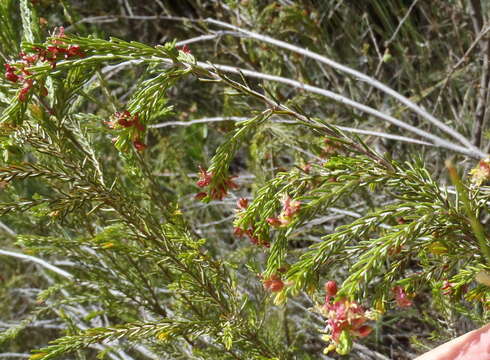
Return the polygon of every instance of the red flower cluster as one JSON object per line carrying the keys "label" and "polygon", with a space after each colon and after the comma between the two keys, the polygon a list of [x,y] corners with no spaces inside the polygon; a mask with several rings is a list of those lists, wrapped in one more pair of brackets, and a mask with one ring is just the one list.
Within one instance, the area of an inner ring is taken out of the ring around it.
{"label": "red flower cluster", "polygon": [[413,305],[413,303],[410,298],[406,293],[403,287],[399,286],[393,287],[393,291],[395,296],[395,300],[398,306],[401,307],[409,307]]}
{"label": "red flower cluster", "polygon": [[116,112],[114,115],[115,120],[112,122],[107,122],[110,128],[114,128],[116,126],[114,125],[119,125],[124,128],[134,127],[140,132],[146,131],[145,130],[145,126],[141,123],[139,119],[139,116],[136,112],[136,114],[132,116],[130,112],[126,110],[122,112]]}
{"label": "red flower cluster", "polygon": [[271,217],[266,220],[271,226],[276,227],[286,226],[291,223],[295,215],[299,212],[301,205],[299,201],[294,200],[287,194],[283,196],[281,201],[283,206],[281,213],[278,217]]}
{"label": "red flower cluster", "polygon": [[34,48],[37,54],[33,56],[44,62],[49,62],[52,68],[56,68],[56,64],[58,60],[67,59],[73,57],[84,57],[85,55],[84,53],[78,45],[71,45],[67,47],[56,45],[51,45],[45,49],[38,47]]}
{"label": "red flower cluster", "polygon": [[271,244],[267,241],[261,239],[257,236],[254,234],[255,230],[256,229],[252,228],[245,230],[241,228],[237,227],[235,227],[233,231],[234,235],[238,237],[240,237],[247,236],[250,240],[252,244],[262,246],[269,248]]}
{"label": "red flower cluster", "polygon": [[283,281],[281,280],[279,276],[275,275],[271,275],[268,279],[264,279],[262,282],[265,289],[268,290],[272,292],[277,292],[281,291],[284,287],[285,285]]}
{"label": "red flower cluster", "polygon": [[332,345],[327,349],[333,350],[339,342],[342,332],[347,331],[351,336],[362,337],[368,336],[372,330],[371,326],[364,324],[369,320],[365,314],[365,309],[360,305],[353,301],[350,301],[344,298],[335,301],[334,297],[337,293],[337,285],[335,281],[328,281],[325,285],[326,292],[325,303],[321,309],[321,311],[327,318],[327,329],[329,333],[328,339],[332,341]]}
{"label": "red flower cluster", "polygon": [[12,82],[17,82],[19,78],[19,76],[15,74],[15,70],[17,69],[9,64],[5,64],[6,71],[5,74],[6,79]]}
{"label": "red flower cluster", "polygon": [[[19,101],[24,102],[27,98],[27,96],[31,89],[34,85],[34,80],[28,76],[33,75],[25,68],[31,65],[35,62],[31,56],[27,56],[23,53],[20,53],[21,61],[15,64],[5,64],[5,75],[6,79],[12,82],[16,83],[20,81],[22,83],[22,87],[19,93],[18,97]],[[47,95],[47,90],[44,85],[40,85],[40,93],[43,97]]]}
{"label": "red flower cluster", "polygon": [[132,136],[133,144],[137,151],[142,151],[148,147],[141,140],[141,135],[145,132],[145,127],[140,121],[138,113],[132,114],[126,110],[122,112],[116,112],[113,116],[113,121],[105,122],[109,128],[113,129],[118,126],[122,128],[131,128],[134,130]]}
{"label": "red flower cluster", "polygon": [[200,166],[199,167],[199,179],[196,184],[197,184],[198,187],[202,188],[207,186],[210,185],[210,184],[212,180],[212,173],[204,169]]}
{"label": "red flower cluster", "polygon": [[[85,55],[78,45],[71,45],[67,47],[65,43],[59,39],[65,37],[64,30],[61,26],[58,33],[54,35],[55,39],[51,40],[51,45],[47,46],[46,49],[39,47],[35,47],[33,50],[37,53],[29,55],[23,52],[19,53],[20,61],[14,64],[5,64],[6,73],[5,74],[6,79],[15,83],[22,82],[22,87],[18,96],[19,101],[23,102],[26,100],[29,93],[34,86],[34,80],[30,77],[32,74],[27,68],[35,64],[39,61],[44,62],[49,62],[54,69],[57,61],[63,58],[65,59],[73,57],[84,57]],[[47,90],[44,84],[39,84],[39,93],[42,97],[47,95]]]}
{"label": "red flower cluster", "polygon": [[188,45],[186,44],[182,46],[183,47],[177,46],[176,48],[181,51],[182,51],[187,54],[190,54],[191,52],[191,51]]}
{"label": "red flower cluster", "polygon": [[61,39],[66,37],[63,27],[59,27],[57,34],[56,31],[51,42],[52,45],[47,46],[46,49],[39,47],[33,49],[38,53],[31,56],[35,61],[40,60],[44,62],[49,62],[54,70],[56,66],[56,62],[60,60],[75,57],[84,57],[85,54],[78,45],[72,45],[66,46],[66,43]]}
{"label": "red flower cluster", "polygon": [[[234,181],[235,176],[230,176],[230,177],[223,179],[217,184],[213,186],[210,190],[209,194],[210,198],[214,200],[222,200],[228,193],[228,189],[238,189],[239,187]],[[206,170],[199,166],[199,179],[196,183],[197,187],[203,188],[211,185],[213,178],[213,173]],[[199,192],[195,197],[200,200],[205,199],[208,195],[206,192]]]}

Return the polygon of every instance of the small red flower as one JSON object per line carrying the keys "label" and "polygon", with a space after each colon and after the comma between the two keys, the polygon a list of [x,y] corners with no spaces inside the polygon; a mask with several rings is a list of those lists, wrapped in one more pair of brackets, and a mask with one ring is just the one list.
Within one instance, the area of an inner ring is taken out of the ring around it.
{"label": "small red flower", "polygon": [[18,81],[19,77],[20,76],[16,75],[14,71],[16,70],[15,67],[12,66],[8,64],[5,64],[5,68],[6,70],[5,75],[6,79],[14,83]]}
{"label": "small red flower", "polygon": [[225,183],[224,184],[227,189],[239,189],[239,185],[235,183],[233,179],[237,178],[237,176],[231,176],[223,182]]}
{"label": "small red flower", "polygon": [[138,150],[136,151],[142,151],[146,149],[147,147],[147,145],[143,143],[138,139],[136,140],[134,140],[133,143],[134,147]]}
{"label": "small red flower", "polygon": [[272,226],[275,227],[288,226],[292,222],[295,215],[299,212],[301,205],[300,201],[293,200],[289,195],[285,194],[281,200],[283,207],[281,212],[278,217],[272,217],[265,220]]}
{"label": "small red flower", "polygon": [[126,110],[122,112],[116,112],[114,115],[116,119],[118,125],[119,125],[125,128],[131,127],[133,125],[133,121],[131,119],[131,114],[129,113],[130,112]]}
{"label": "small red flower", "polygon": [[267,220],[266,220],[269,225],[273,227],[280,227],[282,224],[280,220],[276,217],[269,217],[271,218],[267,218]]}
{"label": "small red flower", "polygon": [[200,192],[196,194],[194,198],[198,200],[202,200],[207,197],[207,193],[205,192]]}
{"label": "small red flower", "polygon": [[264,288],[273,292],[277,292],[281,291],[284,287],[285,285],[283,281],[276,275],[272,275],[270,278],[263,280],[263,284]]}
{"label": "small red flower", "polygon": [[237,201],[237,205],[238,209],[244,210],[248,207],[248,203],[249,203],[248,199],[244,198],[239,198]]}
{"label": "small red flower", "polygon": [[25,79],[24,82],[24,84],[18,95],[18,100],[22,102],[26,101],[27,97],[28,94],[33,86],[33,80],[31,79]]}
{"label": "small red flower", "polygon": [[179,46],[178,45],[177,49],[184,52],[185,53],[190,54],[191,52],[191,51],[188,45],[186,43],[185,45],[181,47]]}
{"label": "small red flower", "polygon": [[210,195],[212,199],[217,200],[221,200],[228,194],[227,189],[222,183],[221,185],[217,185],[217,186],[211,189]]}
{"label": "small red flower", "polygon": [[139,119],[139,115],[137,113],[133,116],[132,121],[132,123],[136,128],[138,131],[143,132],[145,131],[145,126],[142,124],[141,123]]}
{"label": "small red flower", "polygon": [[328,299],[325,300],[328,301],[329,301],[331,297],[335,297],[337,293],[338,289],[336,281],[330,280],[331,281],[327,281],[324,286]]}
{"label": "small red flower", "polygon": [[323,306],[323,312],[327,319],[327,329],[329,330],[331,338],[334,344],[338,343],[342,332],[346,331],[354,336],[363,337],[368,335],[372,331],[371,327],[365,324],[368,320],[365,314],[365,309],[357,303],[353,301],[352,302],[345,299],[341,299],[330,304],[330,300],[329,298]]}
{"label": "small red flower", "polygon": [[413,303],[406,293],[403,287],[399,286],[396,286],[393,290],[395,297],[396,302],[399,307],[409,307],[413,305]]}
{"label": "small red flower", "polygon": [[299,201],[292,200],[290,196],[286,195],[282,200],[283,204],[283,210],[282,215],[285,217],[289,218],[293,216],[300,210],[301,204]]}
{"label": "small red flower", "polygon": [[254,229],[249,229],[245,231],[245,234],[250,240],[254,245],[258,245],[259,243],[259,239],[258,237],[254,235]]}
{"label": "small red flower", "polygon": [[361,337],[365,337],[369,335],[372,331],[373,330],[371,326],[365,325],[362,326],[356,330],[353,330],[353,333],[358,336]]}
{"label": "small red flower", "polygon": [[199,168],[199,179],[196,184],[197,184],[197,186],[202,188],[207,186],[211,183],[212,179],[212,172],[209,172],[201,167],[200,165]]}
{"label": "small red flower", "polygon": [[65,58],[74,57],[85,57],[85,53],[81,50],[80,46],[76,45],[73,45],[69,46],[65,53]]}

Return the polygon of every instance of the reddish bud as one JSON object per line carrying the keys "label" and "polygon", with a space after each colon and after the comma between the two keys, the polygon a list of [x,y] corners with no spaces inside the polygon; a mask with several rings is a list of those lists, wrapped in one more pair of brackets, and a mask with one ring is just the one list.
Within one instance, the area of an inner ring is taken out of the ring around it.
{"label": "reddish bud", "polygon": [[227,189],[223,184],[217,186],[216,187],[211,189],[211,193],[210,194],[211,198],[215,200],[221,200],[228,194]]}
{"label": "reddish bud", "polygon": [[18,100],[22,102],[26,101],[27,97],[28,94],[33,85],[33,81],[30,79],[26,79],[23,87],[20,91],[18,96]]}
{"label": "reddish bud", "polygon": [[205,192],[200,192],[196,194],[194,198],[198,200],[202,200],[207,197],[207,193]]}
{"label": "reddish bud", "polygon": [[15,74],[15,67],[12,66],[8,64],[5,64],[5,68],[6,70],[5,75],[6,79],[12,82],[17,82],[19,78],[19,76]]}
{"label": "reddish bud", "polygon": [[393,256],[401,253],[402,249],[402,246],[398,245],[399,246],[393,246],[389,248],[387,253],[388,253],[389,256]]}
{"label": "reddish bud", "polygon": [[113,115],[116,117],[117,123],[119,125],[125,128],[131,127],[133,125],[133,121],[131,119],[130,121],[131,115],[126,109],[124,112],[117,112]]}
{"label": "reddish bud", "polygon": [[235,183],[233,179],[237,178],[237,176],[232,176],[230,177],[224,181],[224,186],[228,189],[239,189],[239,185]]}
{"label": "reddish bud", "polygon": [[248,199],[244,198],[239,198],[237,201],[237,205],[238,209],[242,209],[243,210],[247,208],[249,203]]}
{"label": "reddish bud", "polygon": [[289,218],[293,216],[300,210],[301,205],[300,201],[292,200],[291,196],[285,195],[282,200],[283,206],[282,215],[285,217]]}
{"label": "reddish bud", "polygon": [[196,184],[197,184],[198,187],[204,187],[208,186],[211,182],[212,178],[212,173],[204,169],[200,166],[199,167],[199,179]]}
{"label": "reddish bud", "polygon": [[132,123],[136,128],[138,131],[143,132],[145,131],[145,127],[144,125],[140,123],[139,116],[138,114],[135,114],[133,117]]}
{"label": "reddish bud", "polygon": [[5,75],[6,79],[10,81],[15,83],[16,82],[17,82],[19,77],[17,76],[19,75],[17,75],[12,72],[6,72]]}
{"label": "reddish bud", "polygon": [[270,226],[274,227],[278,227],[282,225],[281,221],[277,218],[275,217],[271,217],[266,220]]}
{"label": "reddish bud", "polygon": [[66,51],[65,58],[77,56],[80,57],[84,57],[85,55],[85,53],[81,50],[80,46],[76,45],[71,45]]}
{"label": "reddish bud", "polygon": [[276,275],[272,275],[271,277],[263,281],[264,288],[273,292],[277,292],[281,291],[284,287],[284,282]]}
{"label": "reddish bud", "polygon": [[356,335],[358,335],[360,337],[365,337],[369,335],[372,331],[373,330],[371,326],[365,325],[362,326],[356,330]]}
{"label": "reddish bud", "polygon": [[143,143],[139,140],[135,140],[134,139],[133,144],[137,151],[142,151],[146,149],[147,147],[147,145]]}
{"label": "reddish bud", "polygon": [[324,286],[327,296],[332,297],[336,296],[338,289],[336,281],[330,280],[331,281],[327,281]]}
{"label": "reddish bud", "polygon": [[282,280],[274,280],[276,281],[272,281],[269,288],[272,292],[277,292],[281,291],[284,287],[284,284]]}
{"label": "reddish bud", "polygon": [[184,52],[185,53],[190,54],[191,52],[191,51],[188,45],[186,43],[185,45],[181,47],[179,46],[178,45],[177,49]]}
{"label": "reddish bud", "polygon": [[244,232],[247,237],[249,237],[250,240],[252,244],[257,245],[259,244],[259,239],[258,237],[254,235],[254,229],[252,228],[253,229],[249,229]]}

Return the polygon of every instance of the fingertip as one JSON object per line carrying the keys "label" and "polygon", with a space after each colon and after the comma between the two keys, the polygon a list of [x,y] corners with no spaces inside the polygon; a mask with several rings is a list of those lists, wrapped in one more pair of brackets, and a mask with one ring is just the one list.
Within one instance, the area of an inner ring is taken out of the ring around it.
{"label": "fingertip", "polygon": [[416,360],[490,360],[490,324],[488,324],[481,328],[465,334],[430,351],[415,359]]}

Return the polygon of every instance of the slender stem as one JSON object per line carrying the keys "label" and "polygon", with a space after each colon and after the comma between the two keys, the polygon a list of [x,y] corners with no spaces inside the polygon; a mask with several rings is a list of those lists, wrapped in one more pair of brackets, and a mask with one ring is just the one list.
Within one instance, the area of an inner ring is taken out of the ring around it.
{"label": "slender stem", "polygon": [[[474,148],[463,147],[450,142],[446,140],[410,125],[389,115],[383,113],[377,110],[333,92],[313,86],[294,80],[286,78],[235,67],[226,65],[197,62],[196,64],[198,68],[209,70],[218,70],[229,73],[240,74],[250,77],[282,83],[286,84],[298,89],[318,94],[379,118],[432,141],[434,145],[467,155],[474,158],[486,158],[488,155],[478,149]],[[170,63],[170,61],[163,61]]]}
{"label": "slender stem", "polygon": [[[190,126],[196,124],[210,123],[214,122],[233,121],[239,122],[247,120],[247,117],[241,117],[232,116],[228,117],[210,117],[185,121],[170,121],[156,124],[148,125],[148,128],[161,128],[173,126]],[[434,146],[434,144],[408,137],[387,133],[353,128],[335,125],[336,127],[345,132],[354,133],[379,137],[410,143],[428,146]],[[296,124],[297,122],[293,120],[279,119],[274,119],[271,121],[278,123],[285,123]]]}
{"label": "slender stem", "polygon": [[73,275],[64,270],[61,269],[39,258],[32,256],[15,252],[3,250],[0,249],[0,255],[2,255],[14,257],[30,261],[38,264],[45,268],[50,270],[64,277],[69,278],[73,278]]}
{"label": "slender stem", "polygon": [[357,79],[370,85],[391,96],[401,102],[420,116],[460,142],[468,148],[474,150],[478,150],[472,143],[461,134],[434,117],[418,105],[414,103],[404,96],[377,80],[367,75],[342,64],[336,62],[317,53],[311,51],[268,36],[249,31],[227,23],[210,18],[206,18],[206,22],[222,27],[232,29],[243,33],[254,39],[261,41],[295,52],[307,57],[314,59],[331,67],[339,71],[349,74]]}

